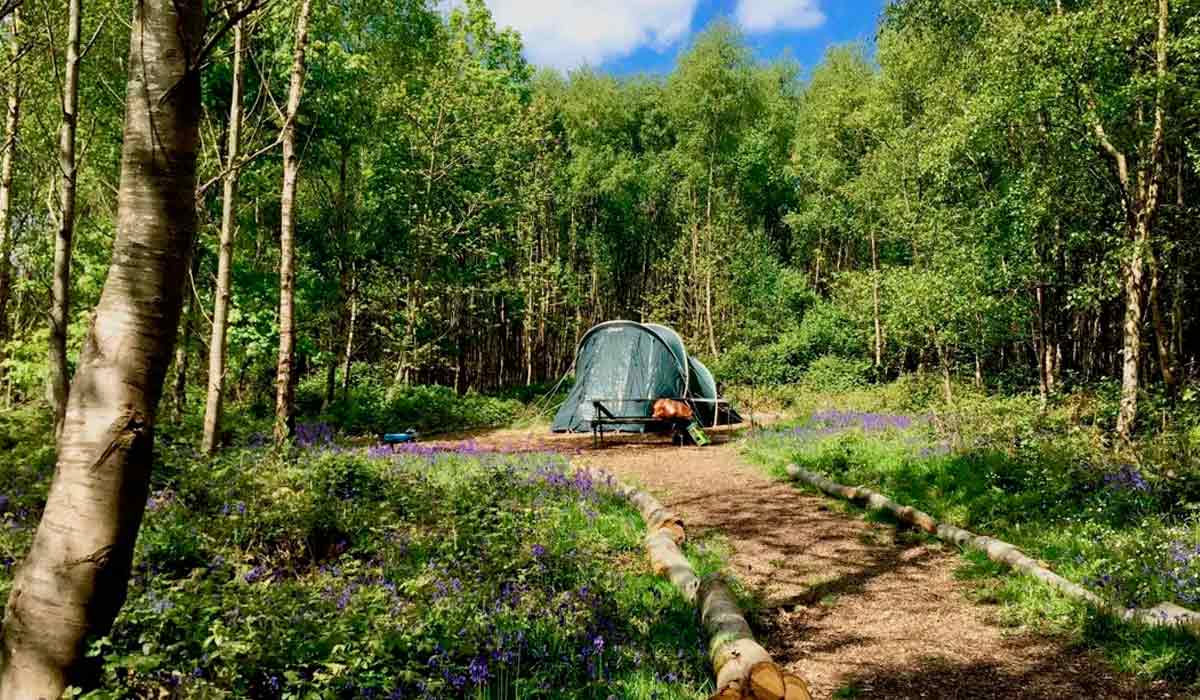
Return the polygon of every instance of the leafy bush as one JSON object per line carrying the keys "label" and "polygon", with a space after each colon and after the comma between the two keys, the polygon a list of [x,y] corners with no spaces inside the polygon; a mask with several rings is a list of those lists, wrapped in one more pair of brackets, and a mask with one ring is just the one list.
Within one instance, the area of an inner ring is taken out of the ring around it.
{"label": "leafy bush", "polygon": [[360,385],[352,388],[347,397],[335,400],[320,416],[345,434],[380,434],[412,428],[425,432],[442,432],[500,426],[510,424],[520,416],[525,409],[524,405],[515,399],[495,398],[472,393],[460,396],[452,389],[440,386],[419,386],[387,388],[381,385]]}
{"label": "leafy bush", "polygon": [[806,303],[806,310],[798,324],[794,322],[775,336],[773,341],[752,341],[737,343],[725,351],[715,364],[714,373],[721,382],[736,384],[775,385],[793,384],[802,381],[810,364],[823,357],[832,356],[848,358],[861,357],[863,351],[862,342],[852,323],[833,305],[827,302]]}
{"label": "leafy bush", "polygon": [[848,359],[827,354],[813,361],[803,375],[802,382],[806,388],[818,391],[850,391],[867,387],[871,364],[864,360]]}

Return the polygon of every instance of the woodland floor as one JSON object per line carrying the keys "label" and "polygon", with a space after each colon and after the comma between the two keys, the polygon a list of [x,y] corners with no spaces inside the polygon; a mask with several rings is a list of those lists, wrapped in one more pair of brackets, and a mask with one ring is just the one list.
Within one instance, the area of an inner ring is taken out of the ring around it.
{"label": "woodland floor", "polygon": [[480,437],[480,442],[519,446],[545,446],[577,452],[575,462],[607,469],[623,479],[644,486],[684,519],[691,537],[719,536],[729,544],[732,571],[757,594],[763,605],[755,617],[758,635],[776,661],[808,679],[816,698],[920,698],[943,699],[1008,698],[1183,698],[1189,696],[1162,683],[1148,685],[1115,671],[1098,655],[1064,640],[1000,626],[996,606],[974,602],[969,596],[971,584],[953,575],[963,562],[954,549],[845,512],[832,501],[774,481],[739,456],[736,445],[725,440],[706,448],[677,448],[661,441],[613,439],[596,450],[589,440],[542,438],[531,432],[505,431]]}

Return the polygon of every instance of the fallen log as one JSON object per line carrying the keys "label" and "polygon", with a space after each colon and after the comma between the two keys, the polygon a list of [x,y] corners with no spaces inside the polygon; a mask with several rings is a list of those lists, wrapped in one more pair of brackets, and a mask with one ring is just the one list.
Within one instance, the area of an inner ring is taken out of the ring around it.
{"label": "fallen log", "polygon": [[786,473],[792,478],[808,484],[826,493],[854,502],[865,503],[870,509],[888,512],[900,521],[918,528],[930,534],[937,534],[938,522],[928,514],[910,507],[900,505],[883,495],[863,487],[853,488],[838,484],[822,476],[803,469],[792,463],[786,466]]}
{"label": "fallen log", "polygon": [[785,469],[790,478],[807,484],[825,493],[852,501],[865,503],[868,508],[890,513],[900,521],[913,525],[945,541],[982,552],[991,560],[1043,582],[1066,595],[1084,601],[1097,608],[1122,619],[1152,626],[1179,626],[1200,635],[1200,614],[1171,603],[1162,603],[1152,608],[1125,608],[1104,599],[1080,585],[1059,575],[1007,542],[973,533],[949,524],[940,523],[924,512],[900,505],[883,495],[862,487],[854,488],[845,486],[790,463]]}
{"label": "fallen log", "polygon": [[702,583],[698,592],[698,602],[702,624],[709,636],[709,656],[717,681],[716,686],[721,690],[736,681],[745,689],[752,666],[761,662],[772,663],[770,655],[754,639],[752,630],[742,614],[734,596],[726,583],[720,577],[709,577]]}
{"label": "fallen log", "polygon": [[794,674],[786,674],[771,659],[769,653],[754,640],[753,633],[727,584],[719,577],[711,577],[702,582],[680,548],[685,538],[684,522],[647,492],[624,485],[604,470],[579,469],[596,483],[607,484],[616,493],[637,507],[647,527],[645,545],[654,573],[671,581],[689,603],[697,606],[703,626],[709,637],[709,657],[716,680],[717,693],[712,696],[712,700],[811,700],[805,682]]}
{"label": "fallen log", "polygon": [[682,553],[677,544],[666,530],[660,530],[645,537],[645,544],[653,572],[670,580],[689,603],[695,603],[700,583],[699,579],[690,563]]}

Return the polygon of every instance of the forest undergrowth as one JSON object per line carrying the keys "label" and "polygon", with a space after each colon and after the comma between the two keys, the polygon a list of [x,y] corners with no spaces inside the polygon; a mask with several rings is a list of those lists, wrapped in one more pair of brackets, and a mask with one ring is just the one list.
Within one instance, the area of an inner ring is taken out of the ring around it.
{"label": "forest undergrowth", "polygon": [[[126,603],[111,633],[90,643],[92,698],[161,697],[184,698],[631,698],[688,699],[706,697],[711,687],[704,644],[693,609],[668,583],[652,575],[643,555],[641,517],[603,484],[571,475],[566,457],[552,453],[492,453],[466,442],[458,447],[345,447],[328,424],[301,424],[295,445],[279,453],[254,432],[240,435],[213,461],[198,458],[192,431],[164,427]],[[0,417],[0,599],[6,598],[39,519],[54,461],[44,412],[26,408]],[[721,553],[698,544],[689,552],[699,569],[710,572],[721,565]]]}
{"label": "forest undergrowth", "polygon": [[[1111,444],[1109,426],[1116,413],[1116,390],[1065,395],[1043,408],[1036,396],[988,396],[961,386],[951,406],[940,399],[937,383],[908,379],[884,386],[845,392],[775,392],[774,398],[789,401],[791,420],[758,432],[746,446],[748,456],[782,479],[786,463],[794,463],[845,484],[869,486],[948,523],[1013,543],[1057,572],[1124,606],[1148,607],[1167,601],[1200,610],[1200,459],[1200,431],[1186,402],[1136,444]],[[1117,668],[1144,678],[1194,682],[1200,677],[1200,641],[1188,632],[1171,629],[1148,629],[1120,621],[1064,597],[1032,579],[1006,571],[976,553],[968,553],[961,571],[981,602],[999,604],[1002,623],[1075,638],[1105,651]]]}

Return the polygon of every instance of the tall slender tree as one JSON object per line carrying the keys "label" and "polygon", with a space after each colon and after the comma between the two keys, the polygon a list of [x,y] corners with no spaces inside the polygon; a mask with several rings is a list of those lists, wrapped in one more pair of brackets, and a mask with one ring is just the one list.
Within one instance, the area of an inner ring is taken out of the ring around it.
{"label": "tall slender tree", "polygon": [[3,152],[0,162],[0,360],[3,360],[3,344],[9,339],[8,306],[11,295],[11,260],[13,245],[11,226],[11,210],[13,183],[13,169],[18,135],[21,103],[21,73],[18,66],[21,56],[21,30],[19,9],[14,9],[9,19],[9,31],[10,63]]}
{"label": "tall slender tree", "polygon": [[[236,212],[238,181],[238,166],[242,112],[244,28],[245,21],[239,21],[234,28],[234,45],[231,98],[226,144],[225,172],[223,182],[221,227],[219,237],[218,265],[209,353],[207,396],[201,450],[206,455],[212,455],[216,448],[224,396],[227,335],[231,286],[231,276],[234,240],[237,225]],[[230,9],[232,13],[238,12],[240,3],[235,1]]]}
{"label": "tall slender tree", "polygon": [[1099,115],[1095,97],[1088,91],[1085,96],[1089,104],[1088,113],[1092,129],[1103,150],[1110,156],[1122,194],[1128,252],[1122,264],[1122,281],[1125,299],[1125,309],[1122,326],[1121,382],[1122,386],[1117,432],[1124,439],[1130,439],[1136,422],[1142,357],[1146,259],[1151,252],[1153,228],[1159,212],[1163,179],[1168,58],[1169,0],[1157,0],[1157,27],[1154,56],[1155,93],[1152,99],[1152,124],[1148,141],[1143,139],[1133,157],[1118,147],[1110,137]]}
{"label": "tall slender tree", "polygon": [[196,67],[205,21],[203,0],[141,0],[133,4],[117,232],[108,275],[82,350],[67,408],[55,475],[29,554],[18,570],[8,601],[0,645],[0,700],[56,699],[79,678],[90,640],[107,632],[124,602],[136,538],[146,503],[152,459],[155,418],[178,325],[188,259],[196,229],[195,189],[200,115],[200,82]]}
{"label": "tall slender tree", "polygon": [[294,289],[295,281],[295,211],[296,189],[300,165],[296,141],[296,116],[299,111],[304,82],[308,24],[312,0],[302,0],[297,20],[292,68],[282,136],[283,162],[283,179],[281,199],[279,337],[279,348],[276,379],[276,412],[274,434],[276,443],[281,444],[290,437],[293,426],[293,404],[295,380],[293,368],[295,349]]}
{"label": "tall slender tree", "polygon": [[70,311],[71,265],[75,220],[77,174],[76,151],[76,137],[78,114],[82,0],[68,0],[68,30],[62,98],[62,118],[59,133],[59,163],[61,183],[60,189],[58,230],[55,238],[48,361],[50,398],[54,409],[56,438],[61,436],[67,405],[69,389],[67,351],[67,337]]}

